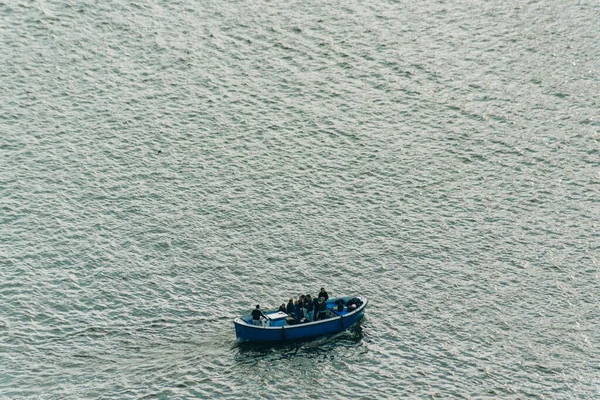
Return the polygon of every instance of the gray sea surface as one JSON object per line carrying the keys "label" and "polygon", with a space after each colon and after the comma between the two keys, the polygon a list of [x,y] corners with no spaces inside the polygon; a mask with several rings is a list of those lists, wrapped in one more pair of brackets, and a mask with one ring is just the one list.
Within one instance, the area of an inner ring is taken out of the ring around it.
{"label": "gray sea surface", "polygon": [[[468,1],[255,1],[129,0],[100,1],[0,0],[0,399],[190,399],[194,398],[351,399],[595,399],[600,397],[600,6],[596,0]],[[315,295],[323,285],[332,296],[362,294],[371,300],[364,320],[353,330],[314,340],[271,346],[236,343],[232,320],[259,303],[267,309],[306,292]]]}

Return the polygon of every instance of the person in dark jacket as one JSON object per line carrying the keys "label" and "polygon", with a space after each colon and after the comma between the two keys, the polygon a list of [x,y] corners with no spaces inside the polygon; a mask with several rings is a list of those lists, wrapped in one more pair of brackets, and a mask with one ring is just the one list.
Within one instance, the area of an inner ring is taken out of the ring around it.
{"label": "person in dark jacket", "polygon": [[311,323],[314,319],[314,303],[312,297],[308,294],[305,299],[305,311],[306,309],[305,316]]}
{"label": "person in dark jacket", "polygon": [[294,311],[294,302],[292,298],[290,298],[288,303],[287,305],[286,312],[288,315],[292,315]]}
{"label": "person in dark jacket", "polygon": [[325,299],[325,301],[327,301],[329,297],[327,292],[326,292],[325,288],[322,287],[318,296],[319,300],[322,297],[326,298]]}
{"label": "person in dark jacket", "polygon": [[278,311],[281,312],[286,313],[286,304],[284,303],[282,303],[279,308]]}
{"label": "person in dark jacket", "polygon": [[315,312],[316,316],[315,315],[315,320],[321,320],[326,319],[326,309],[327,311],[326,301],[325,297],[321,297],[318,302],[317,305]]}
{"label": "person in dark jacket", "polygon": [[255,309],[252,312],[252,317],[253,325],[257,326],[261,326],[261,318],[266,320],[268,319],[266,315],[260,310],[260,305],[257,304]]}
{"label": "person in dark jacket", "polygon": [[294,315],[297,322],[299,323],[303,317],[302,311],[302,307],[300,303],[301,302],[297,300],[295,303],[294,308]]}
{"label": "person in dark jacket", "polygon": [[312,298],[313,306],[313,321],[317,321],[319,316],[318,313],[318,308],[319,300],[318,298],[314,298],[313,300]]}
{"label": "person in dark jacket", "polygon": [[302,313],[304,318],[308,320],[307,307],[307,296],[303,295],[302,294],[299,300],[300,300],[300,305],[302,309]]}

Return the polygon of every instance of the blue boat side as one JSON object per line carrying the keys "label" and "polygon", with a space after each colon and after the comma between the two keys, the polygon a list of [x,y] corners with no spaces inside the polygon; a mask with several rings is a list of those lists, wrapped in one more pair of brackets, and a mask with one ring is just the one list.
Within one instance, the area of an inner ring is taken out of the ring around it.
{"label": "blue boat side", "polygon": [[[288,325],[284,320],[277,322],[271,326],[254,326],[250,315],[243,316],[235,319],[234,322],[236,332],[236,336],[239,340],[248,341],[272,342],[311,338],[324,335],[340,332],[349,328],[357,322],[364,316],[364,312],[369,300],[362,296],[345,296],[347,297],[334,298],[327,301],[328,319],[311,322],[292,325]],[[335,302],[341,298],[346,302],[355,297],[360,299],[363,303],[355,310],[348,311],[346,307],[341,312],[337,311]]]}

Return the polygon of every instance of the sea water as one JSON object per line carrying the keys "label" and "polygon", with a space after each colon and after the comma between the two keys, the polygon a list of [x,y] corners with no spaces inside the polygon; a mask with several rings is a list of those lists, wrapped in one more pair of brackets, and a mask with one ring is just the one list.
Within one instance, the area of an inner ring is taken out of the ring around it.
{"label": "sea water", "polygon": [[[600,334],[598,329],[600,281],[599,9],[596,1],[274,1],[10,1],[0,3],[0,399],[157,399],[208,398],[320,399],[427,398],[598,398],[600,394]],[[302,294],[316,295],[323,285],[332,296],[365,294],[370,301],[364,321],[353,330],[316,340],[273,346],[236,343],[232,320],[256,305],[268,310]]]}

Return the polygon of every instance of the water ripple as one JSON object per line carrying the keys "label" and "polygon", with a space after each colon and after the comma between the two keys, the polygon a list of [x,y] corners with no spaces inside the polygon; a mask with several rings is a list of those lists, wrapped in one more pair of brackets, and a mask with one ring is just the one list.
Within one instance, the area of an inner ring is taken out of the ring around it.
{"label": "water ripple", "polygon": [[[599,183],[597,103],[599,90],[597,10],[592,2],[497,3],[435,2],[306,3],[192,2],[147,3],[125,0],[102,4],[45,1],[1,3],[0,126],[0,398],[359,398],[597,398],[600,337],[597,330]],[[269,346],[235,343],[231,320],[258,302],[267,308],[325,285],[333,295],[362,292],[372,300],[364,322],[350,331],[311,341]]]}

